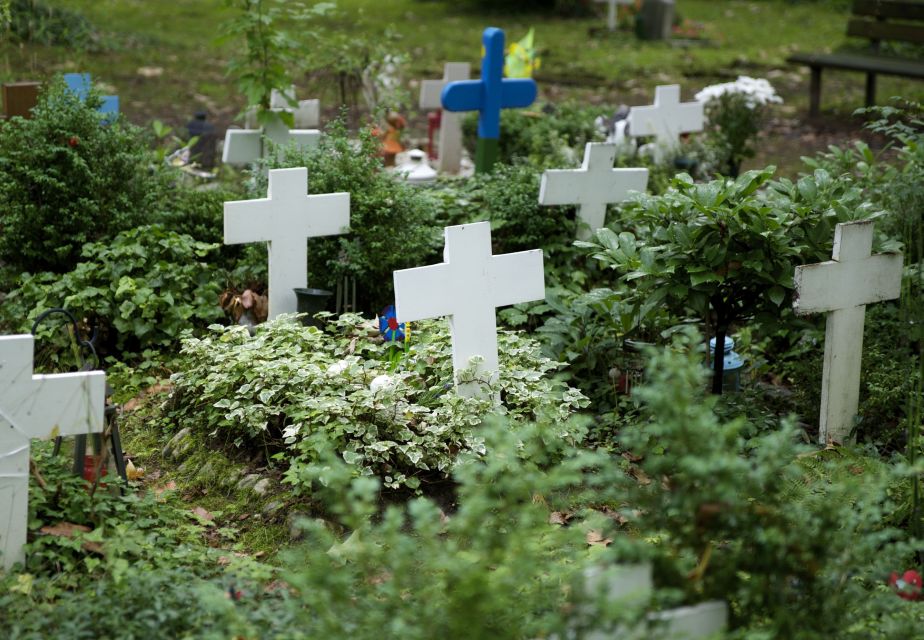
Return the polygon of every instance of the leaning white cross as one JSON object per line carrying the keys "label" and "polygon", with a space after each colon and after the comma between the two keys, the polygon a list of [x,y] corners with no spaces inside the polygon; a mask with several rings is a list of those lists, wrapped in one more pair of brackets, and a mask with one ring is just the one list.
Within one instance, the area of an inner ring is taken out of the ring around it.
{"label": "leaning white cross", "polygon": [[642,106],[632,107],[627,118],[629,135],[634,138],[650,136],[655,137],[655,159],[662,159],[666,151],[678,147],[681,134],[702,131],[704,127],[704,103],[697,101],[681,103],[680,85],[666,85],[656,87],[654,104],[650,106]]}
{"label": "leaning white cross", "polygon": [[270,170],[267,199],[224,202],[224,244],[238,244],[254,242],[269,242],[269,303],[268,318],[272,319],[283,313],[297,312],[297,299],[293,289],[307,287],[307,238],[348,233],[350,218],[350,193],[307,195],[307,168],[298,168]]}
{"label": "leaning white cross", "polygon": [[796,267],[794,309],[798,315],[827,312],[819,439],[821,443],[844,443],[849,439],[858,408],[865,309],[865,305],[900,297],[903,257],[899,254],[885,254],[871,255],[873,236],[873,221],[860,221],[840,224],[836,227],[832,261]]}
{"label": "leaning white cross", "polygon": [[[492,256],[490,222],[445,227],[444,264],[395,271],[394,276],[397,321],[406,322],[449,315],[452,338],[454,376],[457,383],[461,372],[471,366],[471,359],[479,355],[482,359],[475,369],[476,375],[484,373],[495,374],[499,366],[495,307],[544,299],[545,293],[542,250],[536,250]],[[478,395],[480,389],[474,384],[459,385],[460,394],[468,396]]]}
{"label": "leaning white cross", "polygon": [[598,3],[605,3],[608,5],[607,10],[607,27],[610,32],[616,31],[617,25],[617,5],[630,5],[634,3],[634,0],[594,0]]}
{"label": "leaning white cross", "polygon": [[27,541],[30,441],[34,439],[102,432],[104,427],[105,395],[105,373],[97,371],[50,375],[33,375],[33,337],[29,335],[0,336],[0,548],[3,567],[8,570],[15,563],[24,559],[23,548]]}
{"label": "leaning white cross", "polygon": [[[458,173],[461,165],[462,149],[462,113],[448,111],[443,108],[441,116],[438,146],[438,170],[447,173]],[[420,109],[442,109],[441,95],[443,89],[448,83],[470,79],[470,63],[446,63],[444,67],[444,75],[442,80],[425,80],[421,82],[420,103]]]}
{"label": "leaning white cross", "polygon": [[593,231],[604,226],[607,204],[623,202],[631,191],[645,192],[648,179],[648,168],[613,168],[618,145],[606,143],[587,143],[582,166],[579,170],[549,170],[542,175],[539,198],[541,205],[578,205],[578,239],[588,239]]}
{"label": "leaning white cross", "polygon": [[[271,93],[270,104],[270,110],[275,112],[292,113],[295,129],[318,129],[320,122],[320,103],[318,99],[296,101],[296,92],[294,84],[290,86],[285,92],[273,89]],[[252,108],[247,111],[245,122],[245,129],[259,129],[256,119],[256,109]]]}
{"label": "leaning white cross", "polygon": [[[264,138],[280,146],[284,146],[293,143],[300,149],[306,149],[316,147],[320,140],[321,132],[316,129],[290,129],[280,118],[275,118],[262,128],[228,129],[225,136],[222,158],[223,163],[235,165],[244,165],[252,163],[265,155],[268,150]],[[275,97],[276,101],[276,108],[270,111],[286,111],[279,104],[287,102],[282,95],[277,93]],[[305,114],[295,113],[296,118],[304,118]],[[248,115],[247,120],[252,119]]]}

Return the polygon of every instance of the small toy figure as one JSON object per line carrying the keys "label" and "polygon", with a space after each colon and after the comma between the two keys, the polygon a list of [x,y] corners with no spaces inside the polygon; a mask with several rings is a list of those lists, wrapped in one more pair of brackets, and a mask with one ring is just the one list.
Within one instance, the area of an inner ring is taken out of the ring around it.
{"label": "small toy figure", "polygon": [[384,134],[379,134],[383,142],[382,151],[382,155],[386,166],[394,166],[396,155],[404,150],[403,146],[400,139],[402,130],[406,127],[407,123],[405,118],[396,112],[390,112],[386,119],[388,126]]}

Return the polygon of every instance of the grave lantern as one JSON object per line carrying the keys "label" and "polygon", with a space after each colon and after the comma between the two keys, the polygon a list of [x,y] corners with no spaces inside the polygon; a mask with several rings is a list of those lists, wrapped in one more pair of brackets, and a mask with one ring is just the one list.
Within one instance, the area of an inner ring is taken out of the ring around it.
{"label": "grave lantern", "polygon": [[197,139],[190,149],[191,160],[198,163],[205,169],[210,170],[215,167],[216,146],[217,138],[214,125],[207,121],[207,112],[199,111],[194,114],[194,119],[187,123],[187,130],[190,138],[196,137]]}
{"label": "grave lantern", "polygon": [[[731,337],[727,336],[724,339],[723,357],[724,363],[722,386],[723,391],[739,392],[741,389],[741,374],[744,369],[744,360],[734,350],[735,343]],[[709,342],[710,359],[709,357],[710,370],[714,369],[714,363],[717,356],[717,343],[716,338],[711,338]]]}
{"label": "grave lantern", "polygon": [[396,173],[403,176],[408,183],[418,185],[431,183],[435,181],[438,174],[427,162],[427,155],[424,151],[417,149],[413,149],[408,152],[406,161],[396,168]]}

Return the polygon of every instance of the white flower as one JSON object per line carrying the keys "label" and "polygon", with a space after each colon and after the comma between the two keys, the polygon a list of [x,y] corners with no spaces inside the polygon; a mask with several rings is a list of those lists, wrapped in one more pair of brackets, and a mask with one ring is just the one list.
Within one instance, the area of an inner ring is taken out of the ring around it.
{"label": "white flower", "polygon": [[350,364],[349,360],[341,360],[331,365],[327,370],[327,375],[332,377],[340,375],[349,368]]}
{"label": "white flower", "polygon": [[376,377],[370,384],[370,390],[374,393],[391,390],[396,386],[396,380],[391,376],[383,374]]}
{"label": "white flower", "polygon": [[782,99],[777,95],[774,88],[766,79],[743,76],[739,76],[735,82],[722,83],[705,87],[695,96],[695,100],[706,103],[728,93],[740,94],[746,97],[748,107],[752,109],[771,103],[782,103]]}

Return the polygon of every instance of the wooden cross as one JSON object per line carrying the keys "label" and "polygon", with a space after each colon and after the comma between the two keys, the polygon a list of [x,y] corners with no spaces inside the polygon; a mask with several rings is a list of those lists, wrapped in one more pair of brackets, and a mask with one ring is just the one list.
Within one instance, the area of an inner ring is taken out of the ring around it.
{"label": "wooden cross", "polygon": [[47,375],[33,375],[33,337],[29,335],[0,336],[0,545],[3,567],[9,570],[13,564],[24,559],[23,548],[27,541],[30,440],[102,432],[104,428],[105,394],[105,374],[100,371]]}
{"label": "wooden cross", "polygon": [[[88,96],[92,86],[91,75],[88,73],[68,73],[63,76],[65,82],[69,90],[77,96],[80,100],[85,101]],[[107,121],[109,120],[108,116],[117,116],[119,112],[119,96],[115,95],[108,95],[106,96],[101,96],[102,103],[98,110],[99,113],[107,116]]]}
{"label": "wooden cross", "polygon": [[227,164],[238,165],[247,165],[264,156],[268,150],[268,146],[264,142],[264,138],[270,140],[277,145],[284,146],[292,142],[300,149],[306,149],[316,147],[320,141],[321,131],[313,129],[290,129],[280,119],[275,119],[260,129],[227,129],[223,149],[222,161]]}
{"label": "wooden cross", "polygon": [[656,142],[656,158],[663,157],[665,149],[672,149],[678,146],[682,134],[700,131],[704,129],[704,103],[697,101],[681,103],[680,85],[668,85],[656,87],[654,104],[650,106],[632,107],[627,118],[629,135],[634,138],[654,135]]}
{"label": "wooden cross", "polygon": [[[271,93],[269,110],[275,112],[287,112],[293,115],[295,130],[316,129],[320,126],[320,103],[318,99],[296,101],[296,87],[292,85],[285,92],[273,89]],[[245,129],[258,129],[256,108],[249,108],[246,114],[245,123]]]}
{"label": "wooden cross", "polygon": [[616,31],[617,27],[617,5],[629,5],[633,4],[634,0],[594,0],[598,3],[607,3],[607,27],[610,32]]}
{"label": "wooden cross", "polygon": [[645,192],[648,179],[648,168],[613,168],[618,145],[609,143],[586,143],[582,168],[575,170],[548,170],[542,175],[539,198],[540,205],[578,205],[578,239],[588,239],[593,231],[604,226],[607,204],[623,202],[631,191]]}
{"label": "wooden cross", "polygon": [[[478,356],[483,360],[476,365],[476,374],[487,373],[494,374],[498,369],[496,307],[544,299],[545,293],[542,250],[536,250],[493,256],[491,246],[490,222],[445,227],[444,264],[395,271],[394,276],[397,321],[402,323],[450,315],[455,381],[459,383],[459,374],[470,366],[472,358]],[[458,386],[460,394],[470,396],[480,393],[476,384]]]}
{"label": "wooden cross", "polygon": [[873,236],[873,220],[838,224],[836,228],[832,261],[796,267],[794,309],[798,315],[827,312],[819,439],[821,443],[846,443],[850,438],[858,408],[865,309],[865,305],[900,297],[903,260],[901,254],[885,254],[871,255]]}
{"label": "wooden cross", "polygon": [[[461,165],[462,149],[462,132],[461,115],[445,111],[441,115],[438,147],[439,151],[438,160],[438,170],[447,173],[458,173]],[[457,63],[446,63],[444,67],[444,75],[442,80],[425,80],[421,82],[420,109],[442,109],[441,95],[444,87],[452,82],[470,79],[470,63]]]}
{"label": "wooden cross", "polygon": [[481,79],[451,82],[443,88],[441,99],[444,109],[452,112],[479,111],[478,134],[475,163],[477,173],[489,172],[495,163],[499,153],[500,113],[502,109],[527,107],[535,101],[538,87],[533,79],[504,79],[503,74],[505,59],[504,33],[500,28],[488,27],[483,34],[484,56],[482,60]]}
{"label": "wooden cross", "polygon": [[272,319],[283,313],[297,312],[297,299],[293,289],[307,287],[307,255],[306,238],[341,234],[349,231],[350,213],[350,193],[308,195],[307,168],[297,168],[270,170],[267,199],[224,202],[224,244],[238,244],[254,242],[267,242],[269,254],[269,299],[268,318]]}

